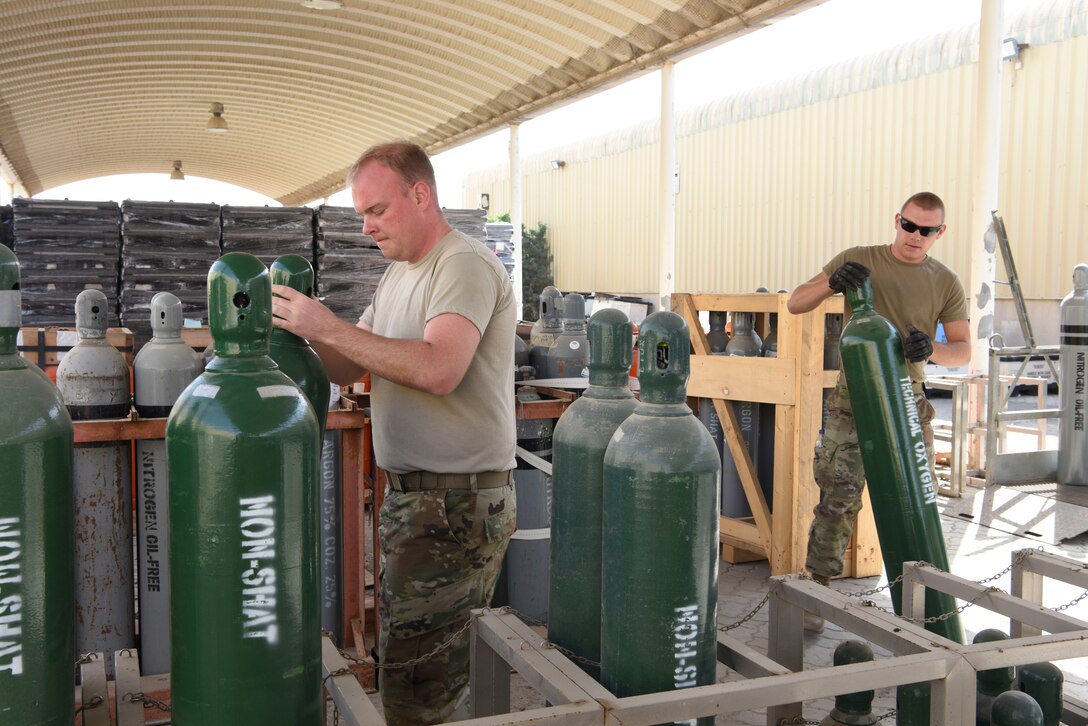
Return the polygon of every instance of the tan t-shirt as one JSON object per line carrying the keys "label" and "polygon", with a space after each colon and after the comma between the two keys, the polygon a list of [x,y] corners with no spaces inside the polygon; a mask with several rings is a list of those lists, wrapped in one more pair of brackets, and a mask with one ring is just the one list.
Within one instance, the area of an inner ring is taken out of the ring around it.
{"label": "tan t-shirt", "polygon": [[[946,323],[968,319],[968,312],[965,291],[957,275],[930,255],[919,264],[904,263],[893,256],[889,245],[853,247],[840,253],[824,266],[823,271],[829,276],[846,261],[858,262],[870,269],[875,308],[880,314],[889,319],[905,339],[911,325],[935,339],[937,322]],[[907,364],[916,392],[920,392],[925,376],[925,361]],[[844,323],[849,320],[850,311],[847,305]]]}
{"label": "tan t-shirt", "polygon": [[476,473],[515,468],[515,420],[513,394],[513,347],[516,324],[516,303],[506,270],[489,248],[457,231],[451,231],[421,260],[415,263],[394,262],[381,278],[373,301],[360,319],[379,335],[400,339],[422,339],[426,322],[443,313],[457,313],[472,322],[481,333],[481,342],[460,385],[447,396],[437,396],[372,376],[373,440],[377,464],[397,474],[420,470],[441,473]]}

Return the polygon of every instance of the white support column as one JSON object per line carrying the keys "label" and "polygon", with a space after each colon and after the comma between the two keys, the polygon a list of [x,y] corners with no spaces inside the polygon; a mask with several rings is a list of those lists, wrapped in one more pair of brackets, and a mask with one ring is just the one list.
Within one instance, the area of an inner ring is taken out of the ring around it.
{"label": "white support column", "polygon": [[991,212],[998,209],[998,187],[1000,144],[1001,84],[1002,65],[1001,44],[1003,25],[1003,0],[982,0],[979,30],[978,85],[973,152],[971,225],[970,229],[971,269],[968,289],[972,352],[970,372],[985,373],[988,366],[988,339],[994,328],[995,239],[990,229],[992,225]]}
{"label": "white support column", "polygon": [[2,192],[0,192],[0,203],[6,204],[10,204],[15,196],[28,197],[30,196],[27,189],[16,171],[14,166],[4,152],[3,148],[0,146],[0,182],[2,182]]}
{"label": "white support column", "polygon": [[510,124],[509,129],[509,153],[511,201],[510,214],[513,233],[511,240],[513,247],[514,269],[513,285],[515,297],[517,304],[517,319],[522,320],[523,287],[522,244],[523,208],[522,191],[522,178],[520,158],[519,141],[520,124]]}
{"label": "white support column", "polygon": [[675,291],[675,220],[676,194],[678,190],[678,171],[677,167],[674,101],[675,90],[674,75],[674,61],[665,61],[660,71],[661,83],[660,138],[659,202],[660,206],[659,240],[660,246],[658,295],[661,310],[669,310],[671,305],[671,296]]}

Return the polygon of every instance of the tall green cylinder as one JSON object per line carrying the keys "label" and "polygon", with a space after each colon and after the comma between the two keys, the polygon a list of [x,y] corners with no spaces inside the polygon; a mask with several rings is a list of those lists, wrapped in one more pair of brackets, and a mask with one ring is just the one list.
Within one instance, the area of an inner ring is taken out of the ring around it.
{"label": "tall green cylinder", "polygon": [[[270,356],[285,374],[299,386],[314,409],[323,436],[325,428],[330,400],[330,382],[325,366],[307,340],[282,328],[273,328],[270,340]],[[275,285],[283,285],[311,296],[314,289],[314,273],[312,265],[304,257],[294,254],[279,256],[269,268],[271,283]]]}
{"label": "tall green cylinder", "polygon": [[216,355],[203,374],[191,383],[174,406],[166,430],[170,477],[170,530],[173,724],[206,726],[281,723],[317,725],[322,720],[320,645],[317,587],[318,556],[317,535],[319,428],[313,409],[297,387],[268,356],[272,318],[269,273],[255,256],[232,252],[213,263],[208,276],[210,326]]}
{"label": "tall green cylinder", "polygon": [[15,345],[21,319],[20,270],[15,256],[8,248],[0,246],[0,394],[4,402],[4,415],[0,417],[0,723],[67,726],[72,723],[73,701],[75,595],[74,590],[74,500],[72,478],[73,426],[55,385],[36,367],[19,356]]}
{"label": "tall green cylinder", "polygon": [[[1011,666],[982,670],[976,672],[976,726],[990,726],[992,709],[997,696],[1013,688],[1015,676],[1015,669]],[[973,644],[1008,640],[1009,636],[999,629],[988,628],[977,633],[972,640]]]}
{"label": "tall green cylinder", "polygon": [[[867,280],[859,290],[846,293],[853,313],[840,339],[840,351],[856,425],[860,448],[886,571],[890,582],[901,574],[904,561],[924,560],[948,572],[949,565],[936,502],[936,482],[928,457],[911,382],[902,349],[901,339],[894,325],[873,308],[871,282]],[[928,588],[925,600],[927,616],[955,611],[955,598]],[[925,625],[926,629],[957,642],[963,642],[963,632],[957,615]],[[893,606],[897,614],[902,612],[902,586],[897,584],[891,587]]]}
{"label": "tall green cylinder", "polygon": [[[556,424],[553,435],[553,498],[551,528],[549,639],[557,645],[593,662],[600,662],[601,618],[601,572],[604,460],[606,448],[616,429],[639,405],[628,387],[628,373],[632,360],[633,327],[623,313],[614,309],[603,309],[593,314],[588,325],[589,355],[589,385],[584,394],[570,405]],[[599,679],[599,667],[579,663],[590,675]]]}
{"label": "tall green cylinder", "polygon": [[[604,469],[602,585],[601,683],[621,697],[707,685],[715,682],[716,652],[716,620],[719,526],[718,502],[721,462],[709,433],[684,402],[689,370],[689,331],[683,319],[671,312],[661,310],[644,319],[639,332],[639,375],[642,403],[615,431],[605,452]],[[699,724],[713,724],[713,716],[697,719]]]}
{"label": "tall green cylinder", "polygon": [[1060,668],[1049,662],[1021,665],[1017,670],[1018,689],[1032,697],[1039,705],[1043,714],[1043,726],[1059,726],[1064,706],[1063,686],[1064,676]]}

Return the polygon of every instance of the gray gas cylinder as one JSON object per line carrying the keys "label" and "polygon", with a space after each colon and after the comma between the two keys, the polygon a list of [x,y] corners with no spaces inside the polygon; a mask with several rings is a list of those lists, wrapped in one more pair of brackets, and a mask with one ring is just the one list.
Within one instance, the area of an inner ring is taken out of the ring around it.
{"label": "gray gas cylinder", "polygon": [[[107,670],[112,674],[112,652],[135,646],[131,487],[131,444],[127,441],[75,443],[73,458],[73,482],[75,494],[75,581],[77,614],[75,632],[76,652],[102,652],[107,654]],[[108,306],[105,294],[93,289],[80,292],[75,306],[78,343],[64,356],[57,369],[57,386],[73,421],[128,417],[131,407],[129,367],[119,352],[106,341]]]}
{"label": "gray gas cylinder", "polygon": [[[321,624],[322,629],[329,632],[337,645],[342,646],[344,636],[341,615],[343,610],[342,545],[342,473],[341,430],[326,430],[323,437],[320,467],[320,511],[319,532],[320,558]],[[333,411],[340,407],[340,390],[338,384],[330,383],[328,410]]]}
{"label": "gray gas cylinder", "polygon": [[[823,359],[823,370],[839,370],[841,366],[840,341],[845,316],[841,314],[830,314],[825,316],[825,329]],[[822,417],[821,422],[826,418],[827,403],[834,389],[826,387],[823,391]]]}
{"label": "gray gas cylinder", "polygon": [[[518,505],[516,529],[509,542],[497,591],[506,595],[503,603],[535,621],[545,622],[548,616],[549,587],[552,477],[519,457],[513,476]],[[518,446],[547,461],[551,461],[553,425],[552,419],[520,419],[516,424]],[[518,388],[516,395],[521,402],[541,399],[539,393],[531,387]]]}
{"label": "gray gas cylinder", "polygon": [[[136,441],[137,534],[139,565],[139,606],[141,674],[152,675],[170,672],[169,611],[169,511],[168,465],[165,440],[143,439]],[[150,302],[153,339],[143,346],[133,362],[134,404],[138,414],[147,418],[167,417],[179,395],[203,370],[203,359],[180,338],[183,319],[182,302],[170,292],[159,292]]]}
{"label": "gray gas cylinder", "polygon": [[[725,349],[730,339],[725,329],[728,318],[727,312],[712,311],[709,314],[709,325],[710,329],[707,335],[708,344],[712,355],[725,355]],[[724,444],[723,434],[720,421],[711,399],[700,399],[698,406],[698,417],[710,434],[721,460]]]}
{"label": "gray gas cylinder", "polygon": [[1061,411],[1058,454],[1058,479],[1061,484],[1088,486],[1088,432],[1085,427],[1086,405],[1088,394],[1086,387],[1086,373],[1088,369],[1088,264],[1080,264],[1075,267],[1073,275],[1073,290],[1063,299],[1060,309],[1060,383]]}
{"label": "gray gas cylinder", "polygon": [[[721,514],[734,518],[751,516],[751,513],[736,464],[728,446],[722,446]],[[733,336],[725,350],[726,356],[760,357],[762,349],[762,341],[754,330],[754,313],[736,312],[733,316]],[[754,402],[732,401],[732,405],[747,451],[754,462],[758,459],[760,405]],[[765,491],[765,496],[769,496],[769,492]]]}
{"label": "gray gas cylinder", "polygon": [[[775,429],[776,405],[767,403],[760,406],[759,421],[758,458],[755,463],[758,477],[769,507],[773,509]],[[770,313],[768,317],[768,331],[762,345],[761,356],[767,358],[776,358],[778,346],[778,313]],[[779,293],[788,292],[779,289]]]}
{"label": "gray gas cylinder", "polygon": [[513,343],[514,347],[514,356],[515,370],[530,365],[530,349],[528,343],[519,335],[515,334]]}
{"label": "gray gas cylinder", "polygon": [[588,366],[588,343],[585,313],[585,300],[579,293],[570,293],[563,298],[562,315],[563,331],[553,340],[546,359],[544,378],[575,378],[582,377]]}
{"label": "gray gas cylinder", "polygon": [[543,378],[548,354],[555,337],[563,332],[563,326],[561,318],[563,295],[556,287],[548,286],[541,293],[539,304],[538,319],[531,328],[529,344],[530,348],[530,358],[529,362],[536,370],[535,378]]}

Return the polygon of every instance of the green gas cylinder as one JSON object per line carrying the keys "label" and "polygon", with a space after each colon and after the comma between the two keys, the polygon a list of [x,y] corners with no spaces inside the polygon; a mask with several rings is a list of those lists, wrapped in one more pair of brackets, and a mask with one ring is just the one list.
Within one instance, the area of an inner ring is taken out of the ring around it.
{"label": "green gas cylinder", "polygon": [[317,533],[319,430],[316,416],[302,392],[268,357],[272,321],[269,273],[257,258],[245,253],[229,253],[213,263],[208,276],[208,308],[216,356],[180,396],[169,418],[166,435],[170,477],[171,647],[173,723],[180,725],[319,724],[322,720]]}
{"label": "green gas cylinder", "polygon": [[1030,695],[1039,705],[1043,714],[1043,726],[1058,726],[1063,713],[1064,703],[1063,689],[1064,675],[1060,668],[1049,662],[1043,662],[1020,666],[1017,670],[1018,690]]}
{"label": "green gas cylinder", "polygon": [[991,726],[1043,726],[1044,722],[1043,712],[1039,704],[1028,694],[1018,691],[1006,691],[995,698],[993,705]]}
{"label": "green gas cylinder", "polygon": [[[628,386],[628,373],[632,360],[632,325],[623,313],[614,309],[602,309],[593,314],[588,325],[589,385],[584,394],[570,405],[556,424],[552,440],[553,494],[551,529],[549,639],[557,645],[593,662],[600,662],[602,515],[603,483],[605,450],[617,427],[635,410],[637,403]],[[599,666],[580,664],[594,678],[599,678]]]}
{"label": "green gas cylinder", "polygon": [[[645,318],[639,332],[639,378],[642,402],[615,432],[605,452],[603,514],[601,681],[610,691],[621,697],[707,685],[715,682],[720,460],[709,433],[684,402],[689,370],[689,331],[681,316],[661,310]],[[712,724],[713,716],[698,719],[699,724]]]}
{"label": "green gas cylinder", "polygon": [[72,478],[73,429],[71,419],[53,383],[34,365],[24,360],[17,352],[16,340],[21,320],[20,270],[12,250],[0,245],[0,394],[4,401],[4,415],[0,417],[0,723],[67,726],[72,723],[75,649],[73,625],[75,617],[74,576],[74,502]]}
{"label": "green gas cylinder", "polygon": [[[835,705],[827,717],[821,722],[821,726],[873,726],[879,721],[872,713],[873,690],[863,691],[835,696]],[[872,662],[874,658],[872,648],[867,642],[856,640],[848,640],[837,646],[833,656],[833,665],[837,666],[867,662]]]}
{"label": "green gas cylinder", "polygon": [[[976,726],[990,726],[992,708],[997,696],[1013,688],[1015,669],[1011,666],[977,671],[976,676]],[[972,640],[973,644],[989,642],[1008,640],[1009,636],[1001,630],[989,628],[978,632]]]}
{"label": "green gas cylinder", "polygon": [[[926,450],[911,381],[904,358],[901,339],[895,327],[873,307],[871,281],[867,280],[857,291],[848,291],[847,300],[853,312],[841,336],[840,351],[856,425],[861,453],[887,576],[891,582],[899,576],[905,561],[923,560],[947,571],[949,566],[936,500],[936,483]],[[926,614],[931,616],[953,612],[956,607],[955,598],[928,588],[925,599]],[[958,617],[954,615],[946,619],[925,624],[926,629],[957,642],[963,642],[963,633]],[[895,613],[901,613],[902,586],[897,584],[890,587]]]}
{"label": "green gas cylinder", "polygon": [[[315,411],[322,436],[324,433],[330,397],[330,381],[324,365],[307,340],[282,328],[273,328],[270,341],[270,356],[285,374],[299,386]],[[312,265],[302,256],[291,254],[278,257],[268,269],[272,284],[290,287],[308,296],[313,295],[314,283],[314,271]]]}

